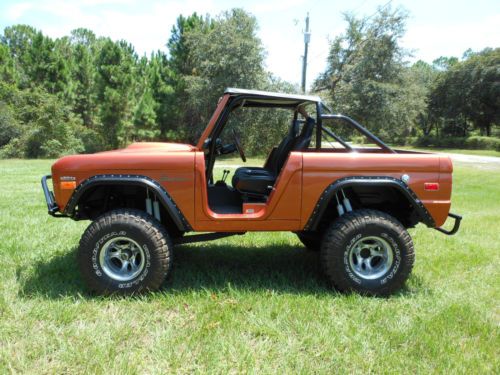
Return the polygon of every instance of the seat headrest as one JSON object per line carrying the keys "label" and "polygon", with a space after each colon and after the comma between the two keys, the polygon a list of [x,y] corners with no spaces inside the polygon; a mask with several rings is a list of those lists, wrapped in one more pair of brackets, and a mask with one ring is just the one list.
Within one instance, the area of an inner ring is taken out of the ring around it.
{"label": "seat headrest", "polygon": [[315,120],[313,118],[309,117],[306,120],[305,124],[303,126],[300,134],[297,138],[296,142],[293,148],[294,151],[306,149],[309,145],[311,140],[315,124]]}
{"label": "seat headrest", "polygon": [[307,136],[308,133],[312,132],[312,130],[315,124],[315,120],[311,117],[308,117],[305,122],[302,128],[300,135],[302,137]]}
{"label": "seat headrest", "polygon": [[297,137],[299,133],[300,125],[302,121],[297,119],[296,120],[292,120],[292,122],[289,131],[289,136],[291,136],[293,138]]}

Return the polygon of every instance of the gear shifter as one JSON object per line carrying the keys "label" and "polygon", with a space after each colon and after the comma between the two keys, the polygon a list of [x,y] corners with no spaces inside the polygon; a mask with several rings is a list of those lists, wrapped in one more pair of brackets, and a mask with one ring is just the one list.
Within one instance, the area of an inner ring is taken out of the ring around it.
{"label": "gear shifter", "polygon": [[230,173],[230,170],[223,170],[223,172],[222,179],[216,182],[215,185],[218,186],[227,186],[226,182],[225,182]]}

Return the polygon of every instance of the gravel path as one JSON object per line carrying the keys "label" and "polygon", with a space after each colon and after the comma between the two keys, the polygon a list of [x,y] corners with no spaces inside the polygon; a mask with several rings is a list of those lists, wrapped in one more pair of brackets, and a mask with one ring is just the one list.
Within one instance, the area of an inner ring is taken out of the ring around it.
{"label": "gravel path", "polygon": [[463,154],[443,153],[451,157],[451,159],[455,162],[473,164],[487,166],[487,165],[491,166],[500,167],[500,157],[488,156],[471,155]]}

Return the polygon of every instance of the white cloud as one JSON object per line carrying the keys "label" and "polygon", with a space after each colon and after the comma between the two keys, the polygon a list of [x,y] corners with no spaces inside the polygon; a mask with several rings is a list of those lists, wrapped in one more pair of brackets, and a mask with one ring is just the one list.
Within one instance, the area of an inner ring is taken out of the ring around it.
{"label": "white cloud", "polygon": [[[140,55],[164,48],[170,34],[171,29],[180,13],[188,16],[194,12],[216,14],[222,11],[210,0],[206,0],[202,3],[194,0],[183,1],[179,0],[166,2],[160,1],[141,2],[137,0],[77,0],[73,1],[55,0],[17,4],[7,8],[7,19],[13,24],[28,12],[40,15],[33,25],[52,37],[60,37],[68,34],[72,30],[80,27],[89,28],[100,36],[108,36],[115,40],[124,39],[133,44]],[[46,15],[56,17],[59,21],[49,23],[46,19]],[[122,10],[120,6],[106,7],[108,5],[118,5],[129,8]],[[130,7],[139,9],[136,11],[130,11]]]}
{"label": "white cloud", "polygon": [[23,3],[14,4],[7,9],[6,14],[9,20],[16,21],[19,19],[28,11],[33,7],[33,4],[27,2],[23,2]]}
{"label": "white cloud", "polygon": [[268,1],[254,2],[249,5],[248,8],[253,14],[268,13],[273,13],[278,15],[279,13],[302,5],[307,1],[305,0],[288,0],[286,1]]}
{"label": "white cloud", "polygon": [[452,25],[438,25],[440,26],[422,24],[414,27],[409,27],[406,35],[403,39],[403,44],[406,48],[415,49],[416,58],[430,62],[441,56],[452,56],[461,57],[466,48],[472,48],[475,52],[486,47],[498,47],[500,44],[500,34],[497,29],[500,24],[500,13],[486,17],[481,21],[464,23]]}

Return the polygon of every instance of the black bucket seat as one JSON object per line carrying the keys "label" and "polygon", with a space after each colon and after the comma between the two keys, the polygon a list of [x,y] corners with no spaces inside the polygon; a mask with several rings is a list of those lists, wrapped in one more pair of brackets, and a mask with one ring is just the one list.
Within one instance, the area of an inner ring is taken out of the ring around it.
{"label": "black bucket seat", "polygon": [[259,167],[241,167],[236,170],[232,179],[232,185],[240,192],[249,196],[264,196],[268,195],[270,189],[274,184],[291,151],[306,149],[310,143],[315,123],[314,119],[308,117],[299,135],[297,137],[300,121],[294,120],[291,125],[289,131],[277,148],[270,156],[265,168]]}

